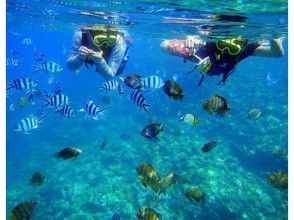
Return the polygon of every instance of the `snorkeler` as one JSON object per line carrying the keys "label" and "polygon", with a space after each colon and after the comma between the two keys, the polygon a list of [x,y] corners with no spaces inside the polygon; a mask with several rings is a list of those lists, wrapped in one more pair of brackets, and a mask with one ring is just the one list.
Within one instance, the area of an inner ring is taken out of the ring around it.
{"label": "snorkeler", "polygon": [[218,83],[218,85],[225,82],[235,69],[238,63],[244,59],[250,56],[275,57],[280,57],[284,55],[284,51],[282,45],[283,38],[271,39],[273,40],[258,42],[250,41],[241,37],[235,37],[214,41],[205,42],[196,36],[189,36],[184,40],[179,40],[175,39],[171,40],[165,40],[161,43],[161,47],[167,52],[176,56],[183,57],[185,62],[189,60],[197,64],[196,66],[190,73],[196,69],[201,73],[201,77],[198,83],[199,86],[203,81],[205,75],[211,76],[222,75],[222,79]]}
{"label": "snorkeler", "polygon": [[121,74],[124,69],[128,59],[128,49],[129,45],[126,39],[127,33],[117,29],[113,27],[111,28],[106,26],[98,25],[97,26],[85,27],[81,27],[79,31],[75,33],[74,38],[73,48],[69,55],[67,61],[67,65],[70,70],[78,72],[80,68],[84,63],[86,67],[94,65],[96,68],[96,72],[98,72],[106,79],[116,76]]}

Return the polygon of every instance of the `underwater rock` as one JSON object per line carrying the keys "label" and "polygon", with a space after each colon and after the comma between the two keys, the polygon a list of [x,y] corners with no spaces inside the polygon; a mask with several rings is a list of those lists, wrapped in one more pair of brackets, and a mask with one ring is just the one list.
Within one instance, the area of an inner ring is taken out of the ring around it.
{"label": "underwater rock", "polygon": [[190,201],[193,202],[199,202],[203,200],[205,195],[201,189],[197,187],[192,187],[194,188],[187,189],[185,193],[186,198]]}
{"label": "underwater rock", "polygon": [[37,203],[35,200],[29,200],[18,204],[11,212],[9,216],[9,220],[29,220],[35,207]]}
{"label": "underwater rock", "polygon": [[287,189],[288,189],[288,173],[282,172],[276,172],[274,173],[268,177],[268,182],[276,188]]}
{"label": "underwater rock", "polygon": [[45,178],[45,177],[42,173],[38,172],[35,172],[31,177],[30,183],[35,186],[39,186],[43,184],[44,184]]}
{"label": "underwater rock", "polygon": [[140,208],[136,215],[138,219],[139,220],[160,220],[161,218],[159,213],[158,213],[154,210],[145,206],[144,206]]}
{"label": "underwater rock", "polygon": [[260,109],[256,108],[253,109],[248,112],[248,118],[251,120],[256,120],[262,115],[262,111]]}
{"label": "underwater rock", "polygon": [[230,108],[228,106],[228,104],[225,98],[221,96],[217,95],[214,95],[208,99],[202,106],[207,112],[211,114],[213,113],[217,113],[221,115],[225,115],[223,114],[230,110]]}

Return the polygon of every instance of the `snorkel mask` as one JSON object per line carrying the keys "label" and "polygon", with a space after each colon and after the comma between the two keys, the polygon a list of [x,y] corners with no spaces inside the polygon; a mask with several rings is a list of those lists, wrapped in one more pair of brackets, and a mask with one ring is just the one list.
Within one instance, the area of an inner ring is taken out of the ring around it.
{"label": "snorkel mask", "polygon": [[238,55],[241,51],[243,44],[244,46],[245,41],[240,37],[236,37],[234,38],[226,39],[217,41],[216,43],[217,49],[221,51],[223,53],[227,53],[233,56],[236,55]]}
{"label": "snorkel mask", "polygon": [[99,47],[110,47],[114,45],[116,43],[117,39],[118,30],[116,28],[112,28],[101,26],[95,26],[95,27],[88,30],[92,36],[94,44]]}
{"label": "snorkel mask", "polygon": [[197,65],[197,69],[200,73],[204,74],[202,73],[207,73],[211,68],[212,64],[210,59],[209,56],[208,56],[203,59],[196,55],[196,54],[192,55],[199,60],[198,64],[195,65]]}

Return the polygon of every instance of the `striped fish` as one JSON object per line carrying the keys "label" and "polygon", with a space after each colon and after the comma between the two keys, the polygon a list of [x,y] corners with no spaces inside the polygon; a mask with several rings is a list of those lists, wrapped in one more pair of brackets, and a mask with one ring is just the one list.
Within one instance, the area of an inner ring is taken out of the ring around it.
{"label": "striped fish", "polygon": [[164,84],[164,83],[163,79],[158,76],[154,75],[146,77],[145,77],[141,79],[142,84],[142,88],[145,89],[156,89],[161,88]]}
{"label": "striped fish", "polygon": [[91,100],[87,102],[85,108],[80,110],[80,112],[84,112],[86,113],[86,117],[89,117],[95,120],[96,120],[100,119],[98,118],[105,119],[104,110],[105,112],[106,107],[101,107],[101,108],[96,105],[92,100]]}
{"label": "striped fish", "polygon": [[57,109],[57,111],[55,111],[59,113],[65,117],[69,118],[73,116],[73,113],[74,111],[70,106],[66,105],[61,108]]}
{"label": "striped fish", "polygon": [[56,94],[55,92],[55,95],[49,96],[45,94],[45,95],[47,98],[48,99],[44,99],[42,100],[46,103],[45,104],[43,107],[49,106],[58,107],[67,105],[71,102],[69,102],[69,97],[67,95],[63,94]]}
{"label": "striped fish", "polygon": [[134,105],[140,108],[143,108],[149,115],[149,111],[148,108],[152,106],[151,105],[146,103],[144,97],[140,91],[141,90],[133,90],[132,94],[131,92],[131,98],[130,96],[132,103],[133,101]]}
{"label": "striped fish", "polygon": [[32,43],[32,39],[28,37],[26,39],[25,37],[22,41],[22,44],[27,45],[31,45]]}
{"label": "striped fish", "polygon": [[120,95],[124,93],[122,86],[118,81],[114,80],[109,80],[111,81],[108,81],[102,84],[103,85],[98,88],[102,91],[104,91],[117,90]]}
{"label": "striped fish", "polygon": [[38,128],[40,123],[42,122],[43,117],[30,116],[20,120],[17,124],[15,129],[13,130],[19,132],[23,132],[25,134],[29,134],[29,131],[33,130]]}
{"label": "striped fish", "polygon": [[29,78],[22,78],[14,80],[10,83],[7,83],[7,90],[13,89],[22,90],[30,90],[36,88],[38,84],[37,85],[37,81],[32,80]]}
{"label": "striped fish", "polygon": [[47,72],[51,73],[55,73],[59,72],[63,70],[62,66],[57,63],[56,63],[52,61],[45,61],[41,63],[36,65],[32,65],[32,69],[33,68],[35,72],[43,72],[47,73]]}
{"label": "striped fish", "polygon": [[20,61],[20,59],[13,57],[8,57],[6,60],[6,66],[9,67],[14,67],[19,65]]}

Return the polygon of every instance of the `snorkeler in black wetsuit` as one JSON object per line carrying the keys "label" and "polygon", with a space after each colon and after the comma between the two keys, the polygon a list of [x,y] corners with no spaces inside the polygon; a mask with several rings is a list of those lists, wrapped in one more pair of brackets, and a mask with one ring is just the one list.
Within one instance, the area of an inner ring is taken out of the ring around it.
{"label": "snorkeler in black wetsuit", "polygon": [[199,81],[198,86],[202,83],[205,75],[214,76],[222,75],[222,80],[217,84],[225,83],[236,67],[239,62],[248,57],[253,55],[257,56],[276,57],[283,56],[284,53],[282,45],[282,38],[270,40],[269,45],[264,45],[263,43],[250,41],[239,37],[224,39],[216,41],[205,42],[198,38],[190,35],[186,40],[166,40],[161,43],[161,47],[166,51],[173,55],[179,56],[196,63],[197,70],[201,73],[201,77]]}

